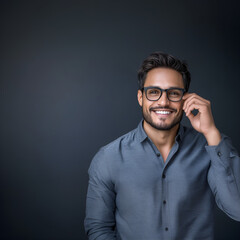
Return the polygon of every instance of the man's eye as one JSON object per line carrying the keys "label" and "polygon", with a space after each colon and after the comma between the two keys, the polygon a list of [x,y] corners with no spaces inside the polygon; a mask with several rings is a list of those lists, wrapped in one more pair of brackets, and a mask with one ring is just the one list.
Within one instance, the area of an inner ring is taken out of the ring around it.
{"label": "man's eye", "polygon": [[159,93],[159,91],[157,90],[152,89],[154,90],[149,90],[149,94],[154,95],[160,94]]}
{"label": "man's eye", "polygon": [[181,92],[177,90],[171,90],[173,91],[169,91],[169,95],[173,96],[177,96],[181,95]]}

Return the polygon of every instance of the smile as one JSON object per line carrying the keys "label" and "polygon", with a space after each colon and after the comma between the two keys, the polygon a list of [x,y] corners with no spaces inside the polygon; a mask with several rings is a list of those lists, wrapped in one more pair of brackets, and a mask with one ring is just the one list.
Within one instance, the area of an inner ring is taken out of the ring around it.
{"label": "smile", "polygon": [[172,113],[168,111],[167,111],[155,111],[155,113],[163,115],[167,115]]}

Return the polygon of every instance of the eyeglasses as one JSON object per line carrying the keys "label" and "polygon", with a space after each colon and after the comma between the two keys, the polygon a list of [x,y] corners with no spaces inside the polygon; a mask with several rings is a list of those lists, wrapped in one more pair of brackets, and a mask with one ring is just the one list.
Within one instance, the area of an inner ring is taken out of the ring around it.
{"label": "eyeglasses", "polygon": [[142,88],[142,93],[144,89],[146,97],[149,101],[157,101],[161,98],[163,91],[165,91],[168,99],[169,101],[176,102],[181,101],[184,94],[186,92],[185,89],[181,88],[176,88],[162,89],[158,87],[150,86],[151,87],[146,87]]}

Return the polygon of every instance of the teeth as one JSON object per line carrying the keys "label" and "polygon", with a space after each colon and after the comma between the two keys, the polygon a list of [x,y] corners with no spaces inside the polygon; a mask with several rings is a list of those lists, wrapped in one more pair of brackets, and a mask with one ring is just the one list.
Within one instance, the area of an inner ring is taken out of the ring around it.
{"label": "teeth", "polygon": [[156,111],[157,114],[170,114],[170,112],[168,111]]}

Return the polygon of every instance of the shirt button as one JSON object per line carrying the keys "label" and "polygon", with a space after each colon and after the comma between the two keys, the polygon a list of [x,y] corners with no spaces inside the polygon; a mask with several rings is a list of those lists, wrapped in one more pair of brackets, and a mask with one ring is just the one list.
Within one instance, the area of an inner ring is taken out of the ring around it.
{"label": "shirt button", "polygon": [[168,227],[167,228],[166,226],[165,231],[168,231]]}
{"label": "shirt button", "polygon": [[164,199],[163,204],[166,204],[166,200],[165,201]]}
{"label": "shirt button", "polygon": [[164,175],[163,173],[162,178],[165,179],[166,177],[165,173]]}
{"label": "shirt button", "polygon": [[160,153],[157,153],[158,158],[160,155]]}
{"label": "shirt button", "polygon": [[217,154],[220,158],[222,155],[222,154],[219,150]]}

